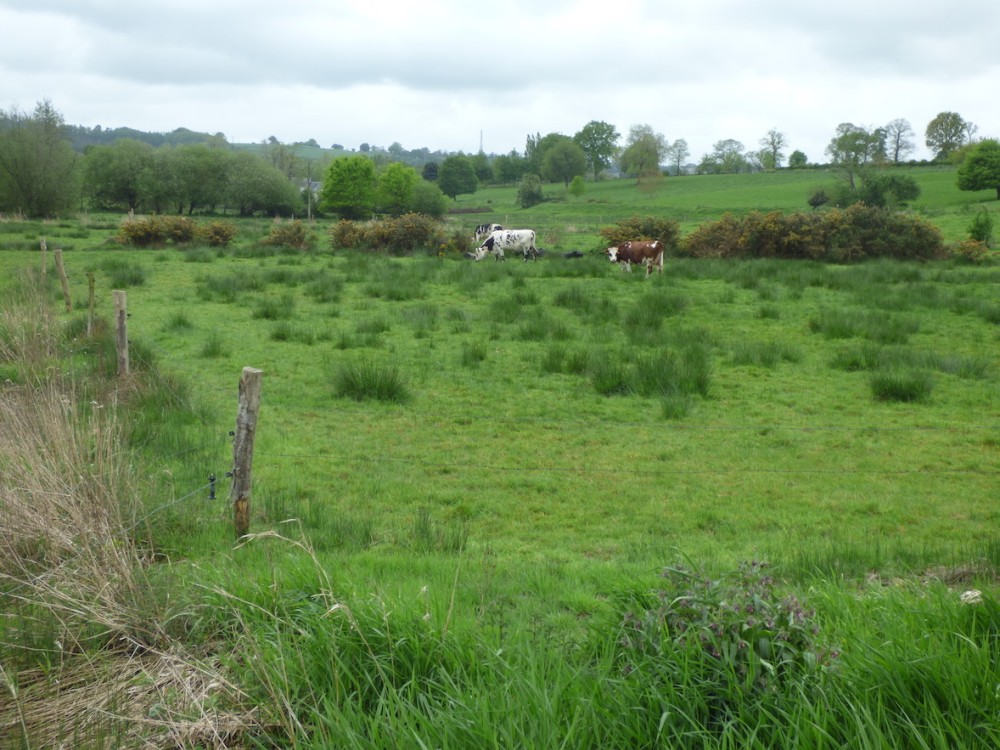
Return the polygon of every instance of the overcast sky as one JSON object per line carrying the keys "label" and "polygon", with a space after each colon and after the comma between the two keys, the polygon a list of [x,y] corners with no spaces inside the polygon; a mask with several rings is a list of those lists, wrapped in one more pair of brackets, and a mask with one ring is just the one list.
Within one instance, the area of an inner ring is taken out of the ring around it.
{"label": "overcast sky", "polygon": [[874,128],[903,117],[915,130],[916,158],[930,157],[923,140],[927,123],[941,111],[956,112],[979,127],[978,136],[1000,137],[999,0],[924,1],[904,0],[674,0],[282,0],[0,0],[0,109],[28,111],[47,98],[68,124],[167,132],[179,127],[225,135],[230,142],[258,142],[273,136],[285,144],[314,139],[321,145],[427,147],[432,150],[477,152],[481,144],[488,153],[524,152],[526,136],[556,132],[572,136],[592,119],[612,123],[625,138],[632,125],[649,125],[669,141],[685,138],[695,162],[725,138],[739,141],[751,151],[772,127],[787,136],[788,152],[801,149],[811,161],[825,161],[824,151],[840,122]]}

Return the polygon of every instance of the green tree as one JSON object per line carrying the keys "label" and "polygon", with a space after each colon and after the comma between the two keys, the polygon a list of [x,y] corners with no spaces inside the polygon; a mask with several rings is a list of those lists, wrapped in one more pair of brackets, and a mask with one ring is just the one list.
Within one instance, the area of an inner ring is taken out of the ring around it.
{"label": "green tree", "polygon": [[681,176],[684,172],[684,164],[690,155],[690,150],[686,139],[679,139],[668,145],[665,154],[672,168],[672,173],[677,176]]}
{"label": "green tree", "polygon": [[789,168],[796,169],[805,168],[808,164],[808,159],[805,153],[799,150],[795,150],[790,154],[788,162]]}
{"label": "green tree", "polygon": [[141,175],[140,193],[143,197],[143,204],[147,209],[159,214],[166,213],[177,204],[181,189],[180,166],[180,155],[179,148],[174,146],[163,146],[154,150],[151,162]]}
{"label": "green tree", "polygon": [[413,212],[439,218],[443,217],[447,210],[447,198],[436,183],[423,180],[414,185],[411,206]]}
{"label": "green tree", "polygon": [[453,199],[457,199],[457,195],[475,193],[478,187],[478,181],[472,162],[469,157],[462,154],[445,157],[439,169],[438,184],[443,193]]}
{"label": "green tree", "polygon": [[422,177],[425,181],[432,182],[437,182],[439,171],[439,163],[431,161],[425,164],[422,169]]}
{"label": "green tree", "polygon": [[628,174],[636,176],[638,183],[644,178],[660,174],[660,165],[663,161],[667,151],[667,142],[663,135],[654,131],[650,125],[634,125],[630,129],[625,148],[620,157],[620,164],[623,171]]}
{"label": "green tree", "polygon": [[376,193],[376,206],[380,211],[395,216],[399,216],[409,211],[411,207],[415,185],[420,181],[420,177],[414,168],[399,162],[393,162],[386,166],[378,177]]}
{"label": "green tree", "polygon": [[470,158],[479,184],[487,184],[492,182],[494,178],[494,171],[485,152],[481,150]]}
{"label": "green tree", "polygon": [[915,147],[912,141],[913,131],[912,127],[906,119],[898,118],[888,123],[885,128],[887,147],[887,155],[893,164],[898,164],[908,155],[914,151]]}
{"label": "green tree", "polygon": [[251,216],[257,213],[287,216],[293,215],[301,206],[301,196],[297,187],[285,177],[282,172],[254,153],[248,152],[239,152],[234,155],[232,163],[227,175],[226,194],[226,202],[238,211],[240,216]]}
{"label": "green tree", "polygon": [[880,155],[880,146],[884,153],[884,140],[880,140],[884,131],[871,131],[851,123],[842,123],[837,128],[835,136],[825,150],[831,160],[831,164],[845,175],[851,193],[857,193],[857,182]]}
{"label": "green tree", "polygon": [[330,164],[325,174],[319,198],[319,205],[322,210],[330,211],[345,219],[357,219],[369,217],[374,210],[377,184],[375,165],[370,158],[361,155],[334,159]]}
{"label": "green tree", "polygon": [[941,112],[928,123],[925,132],[925,143],[936,155],[937,159],[947,159],[950,154],[962,146],[966,141],[967,133],[974,132],[975,126],[965,121],[957,112]]}
{"label": "green tree", "polygon": [[123,138],[109,145],[94,146],[88,149],[83,160],[85,189],[92,202],[100,208],[113,208],[118,207],[133,211],[139,209],[144,197],[143,190],[150,183],[145,174],[152,169],[154,158],[154,148],[148,144],[133,139]]}
{"label": "green tree", "polygon": [[517,198],[518,205],[524,208],[529,208],[540,203],[544,200],[541,178],[537,175],[528,173],[523,176],[518,187]]}
{"label": "green tree", "polygon": [[971,149],[960,166],[957,173],[959,189],[965,191],[975,191],[991,189],[996,189],[997,199],[1000,200],[1000,141],[993,139],[984,139]]}
{"label": "green tree", "polygon": [[516,150],[512,150],[509,154],[496,157],[493,164],[495,178],[500,184],[511,185],[518,183],[526,171],[526,163],[523,157],[520,156]]}
{"label": "green tree", "polygon": [[733,139],[725,139],[716,142],[713,147],[713,151],[711,155],[712,163],[716,165],[717,171],[726,174],[733,174],[748,171],[749,163],[745,153],[745,146],[740,142]]}
{"label": "green tree", "polygon": [[581,197],[584,193],[586,189],[585,181],[582,175],[576,175],[568,187],[568,192],[572,195],[577,198]]}
{"label": "green tree", "polygon": [[226,148],[216,145],[197,144],[181,147],[178,155],[179,191],[176,200],[179,213],[186,207],[189,215],[202,208],[211,210],[224,203],[229,171],[234,161],[234,154]]}
{"label": "green tree", "polygon": [[775,169],[780,168],[784,159],[783,149],[787,146],[787,140],[786,136],[773,127],[760,141],[761,150],[760,155],[762,165],[767,169]]}
{"label": "green tree", "polygon": [[892,174],[880,174],[869,177],[865,180],[858,193],[860,200],[868,206],[893,208],[906,204],[920,196],[920,187],[914,178],[908,175]]}
{"label": "green tree", "polygon": [[587,163],[595,181],[602,170],[610,167],[617,152],[620,135],[614,126],[605,122],[593,120],[586,125],[577,133],[573,136],[573,140],[584,152]]}
{"label": "green tree", "polygon": [[31,115],[13,109],[9,112],[0,111],[0,209],[7,211],[22,211],[30,216],[54,216],[73,208],[79,197],[77,158],[66,135],[62,117],[47,99],[39,102]]}
{"label": "green tree", "polygon": [[587,169],[587,157],[580,145],[569,139],[567,139],[556,143],[546,151],[543,161],[543,177],[552,182],[563,181],[567,188],[571,180],[578,175],[583,175]]}

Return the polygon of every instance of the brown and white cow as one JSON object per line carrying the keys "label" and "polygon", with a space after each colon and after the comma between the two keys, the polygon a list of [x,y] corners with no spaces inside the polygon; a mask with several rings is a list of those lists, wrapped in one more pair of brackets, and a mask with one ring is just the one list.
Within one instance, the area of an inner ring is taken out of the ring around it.
{"label": "brown and white cow", "polygon": [[646,267],[646,276],[651,275],[654,264],[662,274],[663,264],[664,244],[659,241],[634,240],[625,242],[607,249],[608,257],[611,262],[621,264],[624,270],[630,272],[632,263],[644,263]]}

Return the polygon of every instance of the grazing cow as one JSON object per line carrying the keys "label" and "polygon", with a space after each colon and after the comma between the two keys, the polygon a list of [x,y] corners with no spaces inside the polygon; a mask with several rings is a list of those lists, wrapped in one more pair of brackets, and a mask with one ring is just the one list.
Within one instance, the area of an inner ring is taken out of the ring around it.
{"label": "grazing cow", "polygon": [[477,244],[480,244],[495,231],[498,231],[503,229],[502,225],[498,224],[481,224],[475,229],[474,240]]}
{"label": "grazing cow", "polygon": [[515,230],[504,230],[494,231],[474,252],[473,258],[477,261],[481,261],[488,254],[493,254],[497,261],[505,260],[504,250],[522,252],[524,261],[531,259],[536,259],[539,252],[535,244],[535,231],[528,229],[519,229]]}
{"label": "grazing cow", "polygon": [[647,278],[652,272],[653,265],[657,267],[658,272],[662,273],[664,247],[661,241],[627,241],[618,245],[607,249],[608,257],[611,263],[620,263],[625,271],[631,272],[631,263],[645,263]]}

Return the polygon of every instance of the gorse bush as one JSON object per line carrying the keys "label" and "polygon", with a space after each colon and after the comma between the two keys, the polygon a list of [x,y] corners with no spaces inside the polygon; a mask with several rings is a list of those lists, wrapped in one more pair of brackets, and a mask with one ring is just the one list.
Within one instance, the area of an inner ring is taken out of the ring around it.
{"label": "gorse bush", "polygon": [[317,239],[314,233],[300,219],[289,222],[275,222],[267,236],[260,241],[263,246],[283,248],[293,250],[306,251],[311,249],[315,246]]}
{"label": "gorse bush", "polygon": [[[430,217],[412,212],[399,217],[370,222],[364,224],[343,220],[330,229],[330,241],[333,249],[341,248],[356,249],[371,252],[383,252],[393,255],[410,255],[417,251],[426,251],[436,254],[444,249],[452,249],[455,245],[455,237],[446,234],[443,224]],[[461,248],[465,250],[465,242],[463,238]]]}
{"label": "gorse bush", "polygon": [[116,238],[118,242],[138,247],[153,247],[160,246],[170,243],[177,245],[189,244],[197,238],[197,227],[193,219],[177,216],[150,216],[141,218],[128,218],[121,223]]}
{"label": "gorse bush", "polygon": [[702,258],[782,258],[850,262],[879,257],[902,259],[929,259],[945,257],[946,252],[940,231],[928,222],[918,217],[881,208],[856,204],[844,209],[806,213],[752,212],[740,217],[728,214],[718,221],[704,223],[685,238],[681,248],[682,254]]}
{"label": "gorse bush", "polygon": [[677,247],[680,234],[678,221],[650,216],[632,216],[611,226],[600,228],[599,233],[607,242],[609,246],[615,246],[630,240],[658,240],[669,250]]}
{"label": "gorse bush", "polygon": [[207,244],[212,247],[227,247],[235,237],[237,233],[236,227],[232,222],[214,221],[198,227],[197,234],[198,238]]}

